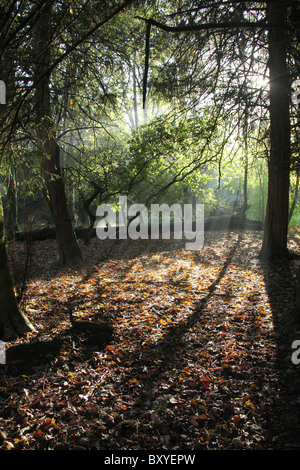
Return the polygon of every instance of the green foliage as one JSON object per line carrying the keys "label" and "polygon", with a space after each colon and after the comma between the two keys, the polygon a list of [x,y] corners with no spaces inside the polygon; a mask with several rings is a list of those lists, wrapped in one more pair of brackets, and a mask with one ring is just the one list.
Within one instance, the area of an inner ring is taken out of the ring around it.
{"label": "green foliage", "polygon": [[207,123],[203,120],[183,118],[176,120],[167,116],[155,119],[148,125],[141,127],[135,134],[130,145],[131,161],[129,167],[131,174],[139,183],[134,189],[134,197],[145,201],[158,202],[162,196],[168,201],[184,201],[184,192],[191,174],[196,175],[201,179],[200,169],[215,157],[206,149],[208,129]]}

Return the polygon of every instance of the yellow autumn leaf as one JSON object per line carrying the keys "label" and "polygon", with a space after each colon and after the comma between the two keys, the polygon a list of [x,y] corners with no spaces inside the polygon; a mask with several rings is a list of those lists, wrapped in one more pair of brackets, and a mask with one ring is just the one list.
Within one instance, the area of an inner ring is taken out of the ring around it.
{"label": "yellow autumn leaf", "polygon": [[247,400],[245,404],[250,407],[253,408],[255,408],[254,404],[249,400]]}
{"label": "yellow autumn leaf", "polygon": [[139,381],[135,378],[129,380],[129,384],[137,384],[138,382]]}

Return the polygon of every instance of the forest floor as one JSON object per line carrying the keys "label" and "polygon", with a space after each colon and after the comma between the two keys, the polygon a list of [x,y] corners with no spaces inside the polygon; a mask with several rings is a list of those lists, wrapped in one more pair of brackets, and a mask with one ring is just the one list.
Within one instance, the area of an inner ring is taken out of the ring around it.
{"label": "forest floor", "polygon": [[[31,362],[0,366],[0,449],[41,449],[157,450],[255,450],[300,449],[300,366],[292,363],[292,342],[300,337],[292,321],[295,314],[295,272],[300,261],[272,264],[262,263],[258,258],[262,234],[257,232],[234,233],[214,232],[205,234],[205,247],[200,251],[186,251],[182,241],[101,241],[94,238],[89,245],[81,244],[84,262],[81,269],[61,268],[55,265],[56,241],[35,242],[32,246],[32,265],[23,300],[25,310],[37,331],[6,344],[7,348],[14,345],[59,338],[64,339],[64,347],[59,354]],[[71,307],[77,320],[106,319],[112,323],[114,332],[112,341],[102,349],[84,344],[80,336],[71,336],[68,312]],[[24,243],[14,243],[7,246],[13,270],[17,272],[24,260]],[[290,249],[299,253],[300,232],[294,231],[290,236]]]}

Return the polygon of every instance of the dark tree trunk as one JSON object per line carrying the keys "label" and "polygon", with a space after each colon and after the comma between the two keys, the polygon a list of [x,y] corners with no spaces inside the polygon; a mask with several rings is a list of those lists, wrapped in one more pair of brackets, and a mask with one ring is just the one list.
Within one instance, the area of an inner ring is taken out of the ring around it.
{"label": "dark tree trunk", "polygon": [[295,320],[300,326],[300,268],[298,268],[296,276],[296,316]]}
{"label": "dark tree trunk", "polygon": [[6,234],[8,239],[13,239],[15,234],[18,230],[17,213],[17,203],[16,184],[14,171],[11,167],[9,170],[7,186],[7,199],[5,207],[6,220],[5,221],[5,228]]}
{"label": "dark tree trunk", "polygon": [[244,138],[244,149],[245,155],[244,168],[244,172],[243,193],[243,206],[242,217],[244,218],[246,217],[246,213],[248,209],[248,164],[249,166],[248,157],[248,113],[247,108],[248,104],[246,100],[245,120],[243,136]]}
{"label": "dark tree trunk", "polygon": [[[287,258],[289,254],[287,247],[288,217],[289,211],[289,195],[290,161],[291,152],[290,147],[290,125],[289,102],[289,81],[287,68],[286,35],[284,28],[279,27],[270,29],[268,37],[270,81],[270,146],[268,195],[265,222],[264,237],[261,253],[262,257],[270,260]],[[271,3],[267,5],[267,20],[271,23],[283,24],[286,16],[286,1],[278,3]]]}
{"label": "dark tree trunk", "polygon": [[37,126],[36,130],[37,140],[41,155],[41,167],[44,180],[48,191],[50,206],[56,230],[56,235],[59,253],[59,260],[63,265],[68,264],[72,265],[81,263],[82,259],[80,249],[70,217],[64,183],[61,172],[60,163],[59,147],[54,137],[54,124],[51,118],[51,102],[49,80],[50,82],[49,70],[51,59],[51,1],[45,5],[45,6],[35,27],[34,37],[35,57],[35,87],[36,109],[36,120]]}
{"label": "dark tree trunk", "polygon": [[0,338],[3,340],[7,340],[33,330],[33,328],[19,307],[16,299],[10,274],[4,239],[4,222],[2,202],[0,197]]}
{"label": "dark tree trunk", "polygon": [[290,208],[289,213],[288,222],[290,223],[292,217],[296,206],[297,205],[299,189],[299,175],[297,172],[295,187],[292,203]]}

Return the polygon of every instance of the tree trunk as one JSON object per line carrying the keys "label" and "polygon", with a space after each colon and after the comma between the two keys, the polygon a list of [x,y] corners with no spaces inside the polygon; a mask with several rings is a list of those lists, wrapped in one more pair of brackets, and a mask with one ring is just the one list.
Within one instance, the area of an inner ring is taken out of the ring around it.
{"label": "tree trunk", "polygon": [[136,67],[135,63],[136,59],[136,53],[134,53],[133,70],[133,94],[134,110],[134,114],[135,130],[137,130],[139,126],[138,112],[137,97],[137,86]]}
{"label": "tree trunk", "polygon": [[246,100],[245,120],[243,136],[244,140],[244,154],[245,158],[244,163],[244,171],[243,192],[243,206],[242,215],[243,219],[245,219],[247,210],[248,210],[248,113],[247,108],[248,104]]}
{"label": "tree trunk", "polygon": [[296,316],[295,321],[300,324],[300,268],[298,268],[296,275]]}
{"label": "tree trunk", "polygon": [[295,187],[292,203],[290,208],[289,213],[288,222],[290,223],[292,217],[296,206],[297,205],[299,189],[299,175],[297,172]]}
{"label": "tree trunk", "polygon": [[64,183],[61,172],[60,163],[59,147],[53,135],[54,129],[54,124],[51,118],[50,79],[49,72],[49,68],[51,61],[51,1],[45,5],[39,19],[36,24],[34,33],[35,65],[35,88],[36,110],[36,118],[37,126],[36,131],[37,141],[41,154],[41,169],[49,195],[50,205],[55,226],[57,239],[60,263],[72,265],[81,263],[82,259],[80,249],[70,217]]}
{"label": "tree trunk", "polygon": [[15,295],[11,279],[5,246],[4,233],[4,222],[2,202],[0,197],[0,287],[0,338],[3,340],[8,340],[33,330],[33,328],[19,307]]}
{"label": "tree trunk", "polygon": [[5,224],[5,228],[6,234],[8,239],[13,239],[15,234],[18,230],[17,213],[17,199],[16,188],[15,173],[13,168],[9,168],[8,180],[7,185],[7,199],[5,209],[6,217]]}
{"label": "tree trunk", "polygon": [[262,168],[261,176],[259,172],[259,176],[260,194],[260,209],[261,219],[264,224],[265,216],[265,181],[264,172]]}
{"label": "tree trunk", "polygon": [[[290,155],[291,157],[290,142],[289,86],[287,66],[286,37],[284,28],[279,27],[270,29],[268,37],[270,81],[270,146],[268,194],[265,222],[264,236],[261,253],[262,257],[268,259],[283,259],[289,256],[287,243],[289,199]],[[286,1],[267,4],[267,20],[271,23],[282,24],[286,16]]]}

